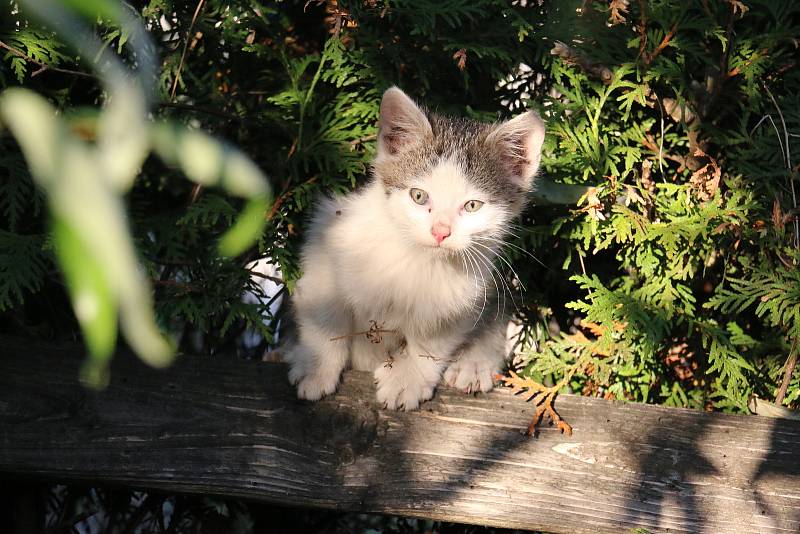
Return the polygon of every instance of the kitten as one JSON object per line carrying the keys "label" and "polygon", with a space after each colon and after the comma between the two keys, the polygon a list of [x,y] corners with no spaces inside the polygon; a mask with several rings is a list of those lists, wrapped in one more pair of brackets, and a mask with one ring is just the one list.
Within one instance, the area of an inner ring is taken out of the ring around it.
{"label": "kitten", "polygon": [[503,282],[492,276],[492,265],[513,218],[519,215],[539,165],[544,126],[537,113],[527,112],[507,122],[490,125],[464,119],[449,119],[421,109],[397,87],[384,93],[380,109],[377,155],[373,164],[373,180],[361,190],[341,198],[323,200],[315,213],[302,254],[303,273],[293,297],[299,341],[287,355],[290,381],[297,385],[299,398],[315,400],[334,392],[345,367],[375,372],[378,401],[391,409],[413,410],[432,397],[439,380],[468,392],[492,390],[493,377],[503,363],[507,319],[500,310],[499,295]]}

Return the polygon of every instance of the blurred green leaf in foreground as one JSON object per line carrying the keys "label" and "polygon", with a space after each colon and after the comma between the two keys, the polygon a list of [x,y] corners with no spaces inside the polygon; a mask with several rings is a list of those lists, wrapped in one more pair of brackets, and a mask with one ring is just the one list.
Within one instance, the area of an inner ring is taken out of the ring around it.
{"label": "blurred green leaf in foreground", "polygon": [[[139,265],[121,198],[131,187],[144,160],[154,146],[166,163],[181,168],[192,181],[205,186],[218,186],[231,194],[249,199],[242,215],[220,239],[218,253],[231,257],[242,253],[260,237],[265,221],[265,213],[271,200],[271,189],[265,177],[254,163],[239,151],[199,131],[187,131],[183,126],[147,121],[153,65],[148,38],[138,21],[111,0],[97,0],[83,4],[72,1],[30,0],[22,4],[57,29],[85,58],[96,58],[93,65],[104,65],[97,72],[108,94],[104,108],[97,114],[96,131],[90,141],[70,129],[68,121],[44,98],[29,89],[11,88],[0,95],[0,124],[9,129],[21,147],[35,182],[46,193],[58,263],[63,271],[72,305],[90,354],[81,374],[84,381],[95,388],[108,384],[108,363],[116,345],[118,319],[128,344],[146,363],[158,367],[168,365],[174,356],[174,344],[159,331],[153,311],[152,290]],[[137,60],[137,72],[131,73],[118,58],[109,53],[72,10],[80,4],[81,16],[114,18],[127,32]]]}

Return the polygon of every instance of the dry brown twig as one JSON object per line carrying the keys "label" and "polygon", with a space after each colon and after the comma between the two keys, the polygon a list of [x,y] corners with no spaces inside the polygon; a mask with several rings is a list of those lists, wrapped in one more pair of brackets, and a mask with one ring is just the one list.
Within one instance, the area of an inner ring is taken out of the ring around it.
{"label": "dry brown twig", "polygon": [[372,343],[377,344],[382,343],[383,339],[382,334],[398,334],[397,330],[391,329],[383,329],[383,323],[379,323],[374,320],[369,320],[370,326],[368,330],[352,333],[330,338],[329,341],[336,341],[356,337],[363,335]]}
{"label": "dry brown twig", "polygon": [[709,201],[714,195],[719,187],[721,176],[721,168],[715,159],[708,155],[702,150],[697,148],[694,153],[694,157],[704,158],[708,161],[705,165],[694,171],[690,179],[690,184],[695,191],[699,199],[703,202]]}
{"label": "dry brown twig", "polygon": [[466,49],[462,48],[453,54],[452,58],[456,61],[457,66],[459,70],[463,71],[466,67],[467,55]]}
{"label": "dry brown twig", "polygon": [[564,387],[573,373],[568,373],[563,380],[554,386],[550,387],[545,386],[529,378],[523,378],[510,369],[509,376],[500,376],[499,378],[512,388],[512,393],[516,395],[523,393],[526,401],[533,401],[537,408],[525,434],[529,436],[534,435],[535,430],[545,415],[562,433],[572,436],[572,427],[564,420],[560,416],[555,409],[554,404],[560,389]]}
{"label": "dry brown twig", "polygon": [[646,65],[648,65],[667,47],[674,37],[677,30],[677,22],[670,29],[656,48],[652,53],[645,53],[643,57]]}
{"label": "dry brown twig", "polygon": [[[310,4],[314,4],[319,7],[324,5],[326,14],[325,22],[329,27],[329,31],[335,39],[339,37],[343,28],[349,28],[356,27],[357,23],[348,10],[338,4],[338,0],[307,0],[302,11],[306,12]],[[375,7],[374,5],[368,7]]]}

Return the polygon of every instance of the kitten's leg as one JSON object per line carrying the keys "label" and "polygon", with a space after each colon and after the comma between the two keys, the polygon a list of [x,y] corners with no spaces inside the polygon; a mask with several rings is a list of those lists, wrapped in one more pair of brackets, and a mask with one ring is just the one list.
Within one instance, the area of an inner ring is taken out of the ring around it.
{"label": "kitten's leg", "polygon": [[419,344],[412,341],[406,344],[383,363],[378,366],[374,373],[377,387],[377,400],[389,409],[416,410],[421,403],[431,398],[446,363],[443,359],[435,357]]}
{"label": "kitten's leg", "polygon": [[453,356],[454,360],[445,371],[443,381],[447,384],[468,393],[481,391],[486,393],[494,387],[494,377],[500,370],[504,362],[505,342],[505,333],[501,325],[494,323]]}
{"label": "kitten's leg", "polygon": [[293,299],[298,329],[298,343],[286,354],[286,360],[290,365],[289,378],[290,382],[297,385],[298,397],[302,399],[316,400],[335,391],[341,375],[349,359],[350,338],[346,337],[336,340],[331,339],[352,333],[352,317],[337,295],[332,277],[326,276],[324,267],[318,265],[307,272],[298,283]]}
{"label": "kitten's leg", "polygon": [[[393,336],[384,334],[381,343],[373,343],[363,335],[354,336],[351,340],[351,367],[356,370],[367,371],[373,371],[379,363],[383,363],[389,353],[396,347],[397,343]],[[368,323],[356,320],[354,327],[354,331],[365,331],[368,327]]]}

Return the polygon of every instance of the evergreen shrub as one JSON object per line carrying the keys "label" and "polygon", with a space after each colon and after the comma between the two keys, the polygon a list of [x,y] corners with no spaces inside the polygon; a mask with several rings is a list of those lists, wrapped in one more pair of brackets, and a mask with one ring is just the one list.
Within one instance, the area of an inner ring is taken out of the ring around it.
{"label": "evergreen shrub", "polygon": [[[248,268],[253,260],[269,258],[280,266],[282,291],[291,291],[298,272],[297,250],[315,195],[344,193],[367,180],[373,151],[380,93],[394,83],[439,112],[490,120],[508,118],[526,107],[537,109],[548,123],[541,184],[573,184],[583,192],[575,204],[533,204],[518,223],[499,269],[505,274],[518,331],[515,367],[522,378],[588,395],[697,408],[745,411],[751,394],[795,408],[800,400],[800,373],[785,373],[797,353],[800,334],[800,290],[797,195],[800,146],[799,4],[791,0],[593,1],[501,0],[179,1],[153,0],[125,4],[142,18],[160,57],[154,114],[224,138],[254,159],[271,181],[276,197],[265,216],[268,225],[257,246],[233,260],[220,257],[214,246],[243,204],[220,190],[195,185],[155,158],[146,159],[126,201],[141,262],[155,287],[156,312],[164,328],[179,334],[185,349],[213,353],[232,348],[246,327],[272,340],[274,322],[264,321],[270,301],[242,302],[244,291],[262,292]],[[0,139],[0,319],[6,331],[54,339],[74,336],[77,329],[48,236],[48,213],[14,139],[5,132]],[[105,99],[90,58],[79,58],[54,28],[38,22],[13,0],[0,8],[0,89],[22,86],[35,90],[68,115],[74,131],[91,130],[91,118],[71,112],[81,106],[99,107]],[[98,15],[93,30],[130,65],[134,65],[122,28]]]}

